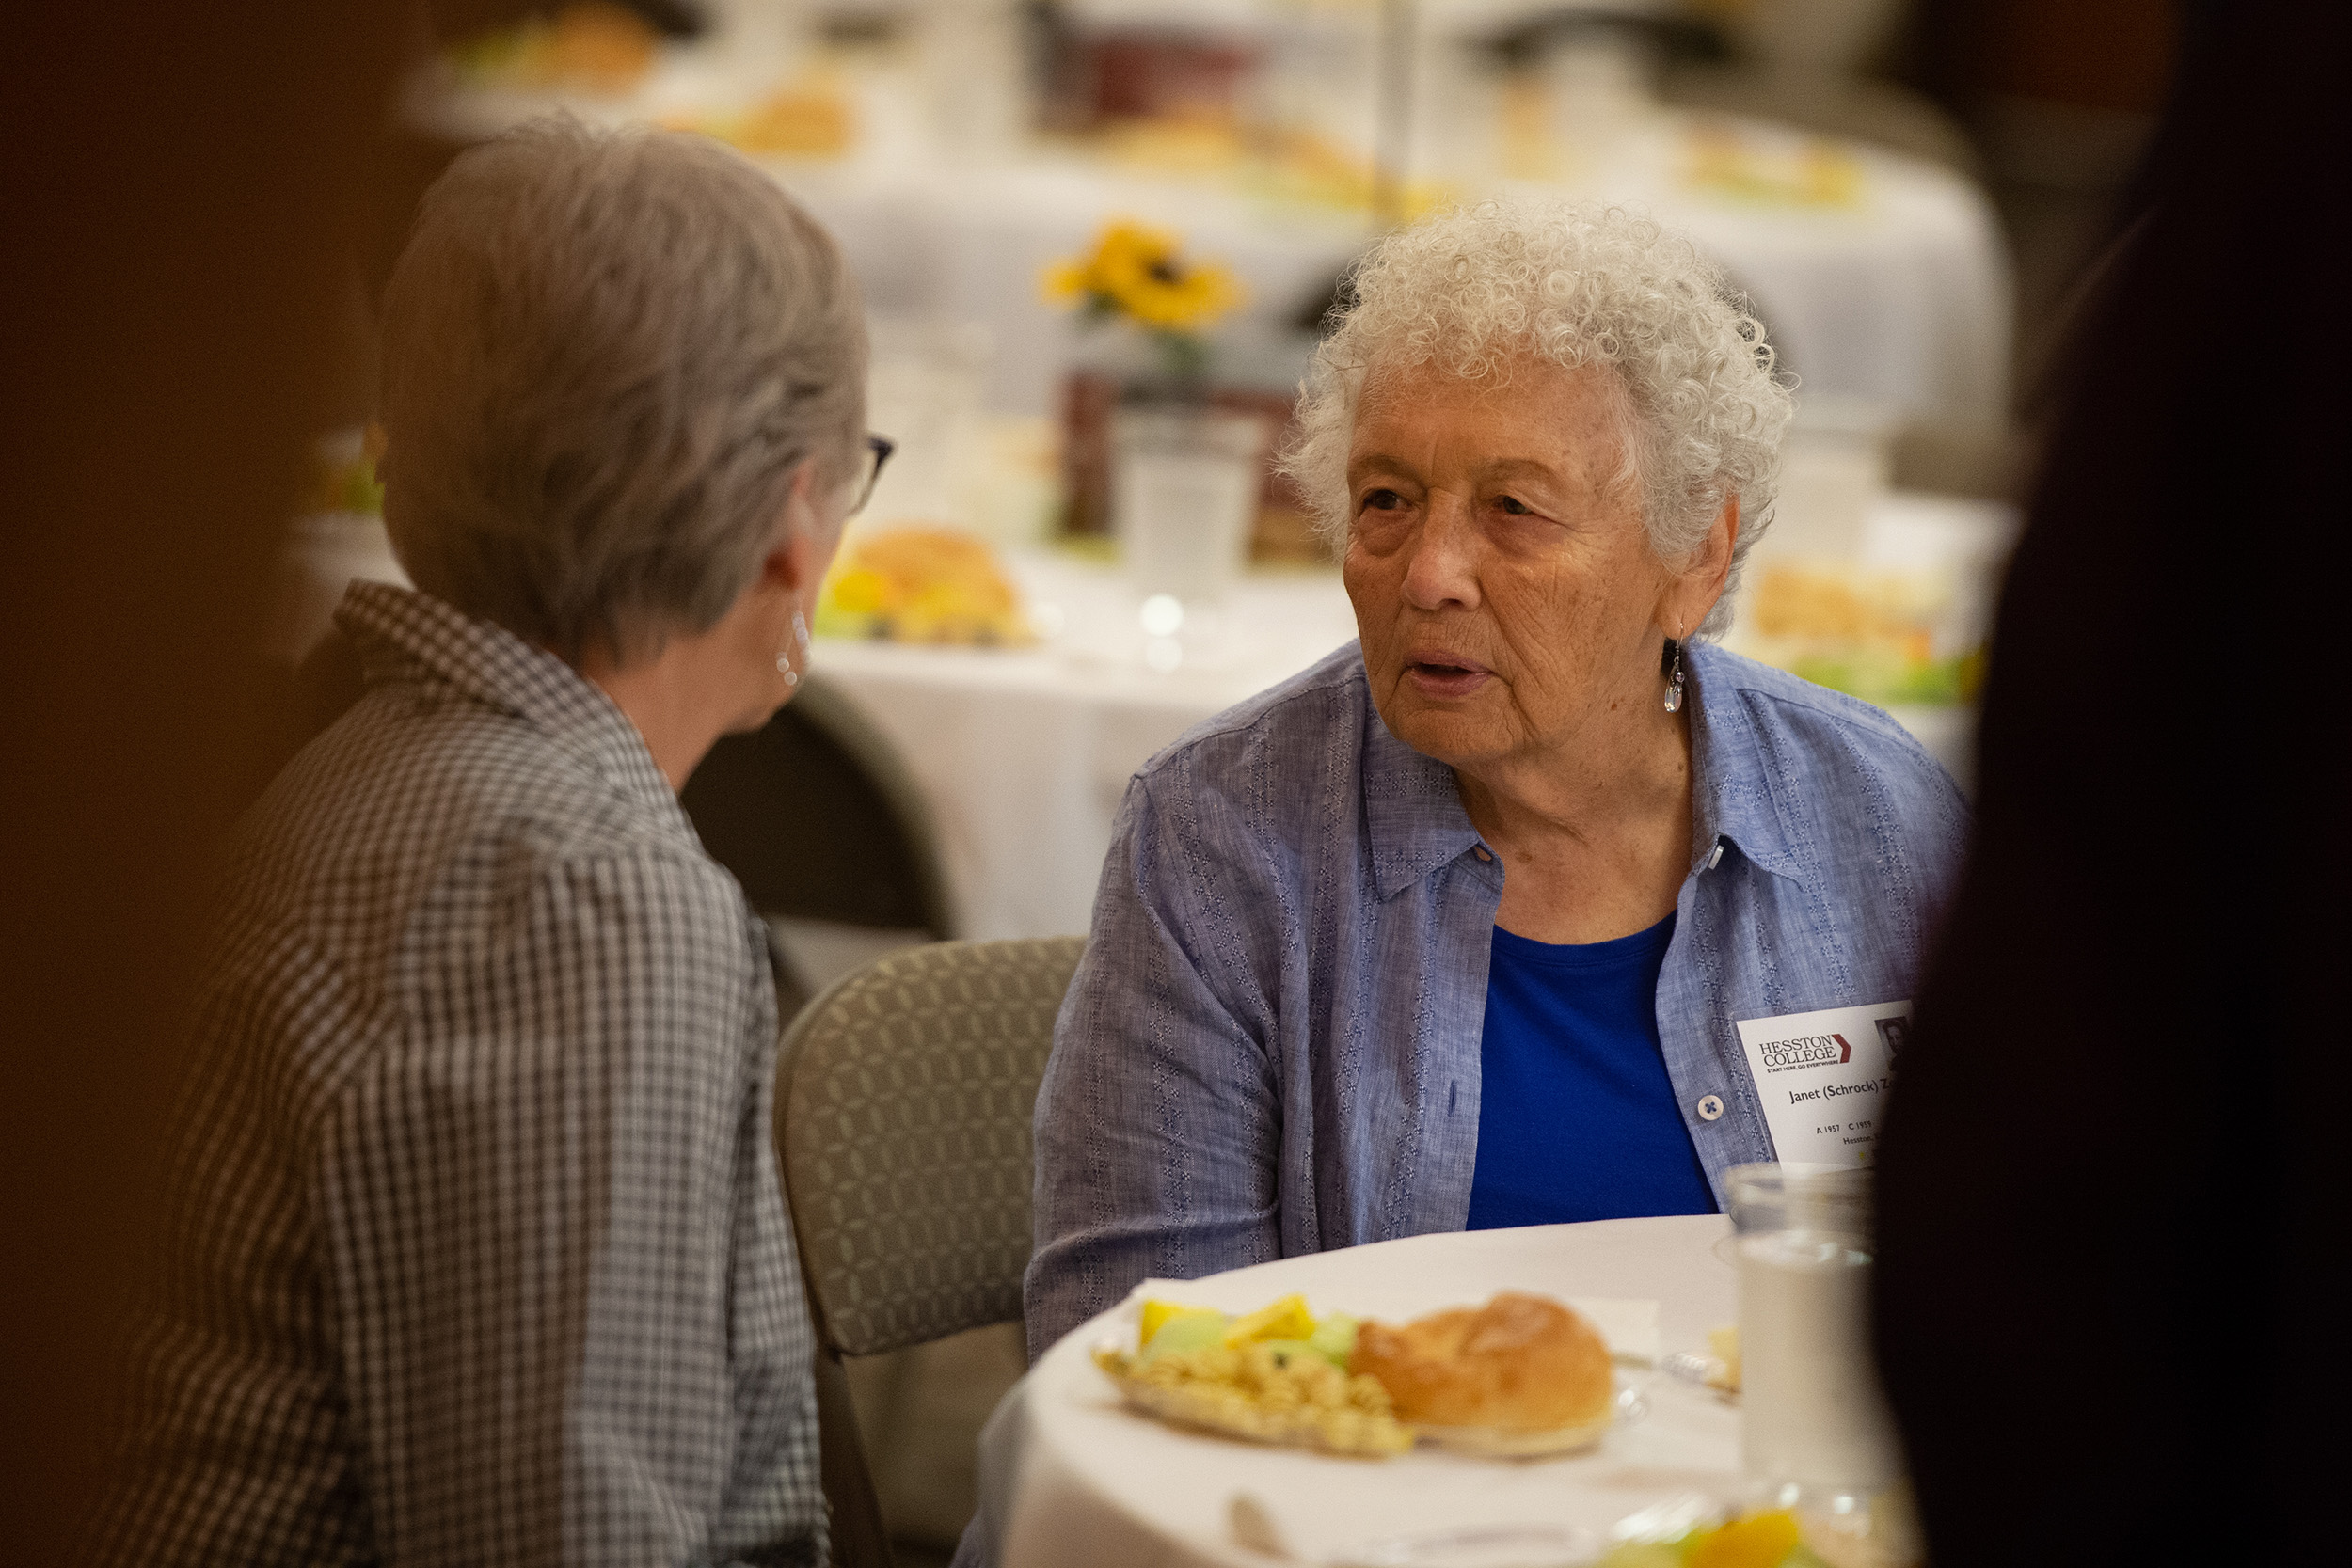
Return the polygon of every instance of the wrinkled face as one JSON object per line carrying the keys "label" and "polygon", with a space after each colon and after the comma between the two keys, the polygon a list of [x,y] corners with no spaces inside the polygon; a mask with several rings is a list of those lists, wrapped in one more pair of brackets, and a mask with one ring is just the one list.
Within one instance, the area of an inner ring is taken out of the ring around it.
{"label": "wrinkled face", "polygon": [[1629,702],[1658,705],[1659,611],[1674,576],[1650,549],[1634,487],[1616,483],[1623,450],[1605,371],[1521,360],[1502,382],[1460,380],[1432,366],[1371,376],[1355,424],[1348,466],[1351,514],[1343,574],[1357,615],[1374,700],[1390,730],[1417,750],[1471,773],[1575,745],[1581,734],[1601,744]]}

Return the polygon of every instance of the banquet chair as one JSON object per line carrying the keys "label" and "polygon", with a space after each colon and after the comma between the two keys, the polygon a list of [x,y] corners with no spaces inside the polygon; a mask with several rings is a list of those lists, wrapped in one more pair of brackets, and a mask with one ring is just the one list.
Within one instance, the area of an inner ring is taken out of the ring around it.
{"label": "banquet chair", "polygon": [[835,974],[810,948],[846,949],[863,958],[892,947],[946,940],[956,934],[929,805],[890,745],[846,694],[813,673],[791,701],[759,732],[723,737],[691,778],[680,799],[707,852],[733,874],[775,937],[780,1016],[788,1019]]}
{"label": "banquet chair", "polygon": [[775,1113],[777,1150],[818,1347],[818,1384],[824,1483],[834,1526],[834,1560],[850,1568],[887,1568],[891,1552],[850,1402],[844,1357],[879,1355],[1022,1317],[1022,1277],[1031,1252],[1032,1110],[1061,1003],[1085,945],[1083,937],[932,944],[886,956],[841,978],[793,1020],[781,1037]]}

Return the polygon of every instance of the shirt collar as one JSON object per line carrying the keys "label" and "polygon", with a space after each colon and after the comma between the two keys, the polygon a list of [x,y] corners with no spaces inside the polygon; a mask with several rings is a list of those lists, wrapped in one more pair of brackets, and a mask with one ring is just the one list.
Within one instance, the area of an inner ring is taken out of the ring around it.
{"label": "shirt collar", "polygon": [[516,716],[590,764],[623,795],[670,814],[683,811],[634,724],[603,691],[557,657],[493,624],[469,617],[431,595],[378,582],[354,581],[335,612],[336,623],[358,646],[369,685],[402,679],[438,682],[491,707]]}
{"label": "shirt collar", "polygon": [[1736,659],[1713,644],[1695,641],[1685,643],[1686,671],[1692,698],[1691,725],[1693,783],[1693,869],[1707,863],[1718,842],[1728,842],[1761,870],[1801,881],[1801,864],[1791,849],[1771,788],[1772,768],[1740,690]]}
{"label": "shirt collar", "polygon": [[[1796,880],[1801,878],[1769,787],[1766,761],[1728,659],[1709,643],[1686,643],[1686,669],[1692,699],[1691,726],[1693,787],[1693,871],[1706,863],[1719,841],[1729,843],[1760,869]],[[1463,807],[1452,768],[1409,747],[1387,729],[1366,686],[1363,787],[1375,876],[1384,900],[1477,847],[1483,842]]]}

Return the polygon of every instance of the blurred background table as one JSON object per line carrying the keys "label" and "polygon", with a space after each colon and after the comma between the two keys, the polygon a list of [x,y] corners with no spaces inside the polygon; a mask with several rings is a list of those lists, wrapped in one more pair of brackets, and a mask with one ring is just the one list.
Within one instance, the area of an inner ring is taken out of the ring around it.
{"label": "blurred background table", "polygon": [[[1193,648],[1170,670],[1152,669],[1137,623],[1138,604],[1116,564],[1058,549],[1009,551],[1004,562],[1042,637],[1028,648],[973,648],[819,638],[813,667],[896,752],[930,810],[957,934],[975,940],[1084,933],[1118,807],[1132,773],[1187,730],[1309,666],[1357,635],[1352,610],[1335,569],[1306,567],[1252,571],[1233,585],[1220,639]],[[2016,524],[2013,509],[1995,503],[1894,492],[1874,504],[1862,546],[1864,562],[1951,575],[1977,597],[1952,613],[1978,624],[1990,612],[1985,598]],[[374,518],[342,516],[311,519],[291,562],[295,583],[279,642],[295,658],[323,632],[345,584],[356,578],[405,582]],[[1964,705],[1896,705],[1889,709],[1966,788],[1970,778],[1973,710]],[[811,979],[820,982],[834,966],[820,962]],[[1760,548],[1750,574],[1771,562]]]}
{"label": "blurred background table", "polygon": [[[1068,1568],[1112,1562],[1255,1568],[1268,1560],[1233,1537],[1232,1500],[1245,1495],[1260,1506],[1297,1561],[1422,1560],[1372,1552],[1373,1545],[1461,1529],[1538,1526],[1597,1547],[1619,1518],[1689,1494],[1727,1497],[1740,1484],[1739,1411],[1716,1394],[1643,1370],[1620,1371],[1648,1405],[1645,1414],[1616,1428],[1594,1452],[1543,1461],[1483,1461],[1425,1449],[1381,1463],[1238,1443],[1178,1431],[1127,1410],[1089,1355],[1097,1339],[1134,1331],[1132,1303],[1084,1324],[1044,1354],[1000,1407],[982,1438],[981,1507],[1004,1568]],[[1243,1313],[1296,1291],[1318,1312],[1345,1311],[1395,1323],[1449,1306],[1478,1305],[1501,1290],[1656,1301],[1659,1331],[1652,1354],[1705,1349],[1707,1332],[1735,1321],[1735,1272],[1712,1251],[1729,1227],[1724,1217],[1708,1214],[1432,1235],[1278,1260],[1168,1288],[1173,1299]]]}
{"label": "blurred background table", "polygon": [[[1304,668],[1355,636],[1353,613],[1335,570],[1306,568],[1249,573],[1238,581],[1230,603],[1231,644],[1163,673],[1144,664],[1133,628],[1137,605],[1116,568],[1049,550],[1014,552],[1007,561],[1036,618],[1054,634],[1030,649],[966,649],[820,639],[814,664],[822,678],[846,691],[899,752],[931,809],[961,935],[982,940],[1085,932],[1120,799],[1133,771],[1191,727]],[[1883,498],[1871,515],[1864,557],[1895,566],[1932,564],[1981,581],[2006,548],[2014,515],[1999,504],[1897,494]],[[1902,705],[1894,712],[1964,785],[1969,767],[1970,710],[1963,706]]]}
{"label": "blurred background table", "polygon": [[[1518,196],[1598,199],[1631,206],[1691,236],[1747,294],[1807,391],[1867,400],[1899,420],[1997,426],[2007,407],[2010,328],[2008,263],[1990,205],[1974,182],[1942,166],[1864,144],[1826,142],[1770,121],[1635,102],[1583,151],[1432,186],[1427,200]],[[976,328],[985,362],[980,398],[996,414],[1044,415],[1057,408],[1063,375],[1089,352],[1070,311],[1042,298],[1036,281],[1053,261],[1080,251],[1107,217],[1129,216],[1184,233],[1190,250],[1232,268],[1248,299],[1226,333],[1248,374],[1286,387],[1303,368],[1306,336],[1342,273],[1379,230],[1372,214],[1336,202],[1290,199],[1239,152],[1209,153],[1191,170],[1074,143],[1023,144],[987,161],[947,162],[922,155],[914,135],[876,132],[854,151],[832,158],[765,156],[762,165],[839,239],[878,314]],[[427,99],[418,112],[445,135],[471,141],[555,105],[603,119],[660,118],[658,106],[692,91],[672,81],[640,100],[586,101],[537,95],[463,93]]]}
{"label": "blurred background table", "polygon": [[814,658],[819,676],[849,693],[899,752],[931,809],[961,935],[977,939],[1084,933],[1120,799],[1136,768],[1188,729],[1315,661],[1356,635],[1352,612],[1334,571],[1300,570],[1249,574],[1237,582],[1230,603],[1232,644],[1209,662],[1158,672],[1145,665],[1133,626],[1136,604],[1117,569],[1046,551],[1015,553],[1009,561],[1037,619],[1058,626],[1052,640],[1028,649],[969,649],[819,640]]}

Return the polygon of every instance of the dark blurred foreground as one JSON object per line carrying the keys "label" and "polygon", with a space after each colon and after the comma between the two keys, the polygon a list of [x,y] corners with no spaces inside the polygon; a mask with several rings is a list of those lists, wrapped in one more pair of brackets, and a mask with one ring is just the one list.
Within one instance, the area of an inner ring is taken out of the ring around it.
{"label": "dark blurred foreground", "polygon": [[2344,1252],[2345,961],[2352,855],[2341,633],[2351,553],[2344,456],[2352,404],[2340,322],[2352,121],[2340,73],[2352,54],[2352,19],[2340,6],[2205,7],[2180,94],[2138,190],[2143,216],[2096,292],[1997,623],[1979,749],[1979,814],[1969,872],[1919,1005],[1883,1148],[1879,1335],[1938,1568],[2001,1563],[2295,1563],[2342,1560],[2331,1365],[2345,1314],[2330,1273]]}
{"label": "dark blurred foreground", "polygon": [[0,1528],[10,1561],[64,1561],[108,1449],[122,1309],[135,1291],[151,1218],[152,1161],[175,1086],[175,1045],[191,947],[219,831],[251,792],[261,716],[246,655],[263,620],[270,568],[326,399],[358,212],[350,198],[379,126],[404,21],[398,7],[224,3],[167,9],[107,5],[12,7],[0,56],[0,358],[8,392],[0,486],[8,555],[1,578],[7,794],[0,800],[0,958],[7,1063],[0,1069],[0,1258],[6,1258]]}

